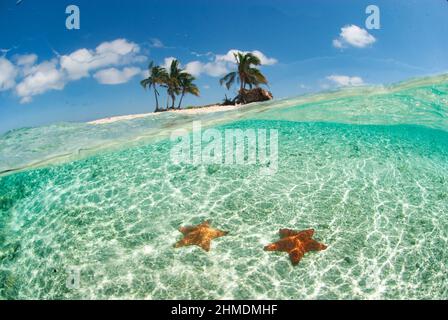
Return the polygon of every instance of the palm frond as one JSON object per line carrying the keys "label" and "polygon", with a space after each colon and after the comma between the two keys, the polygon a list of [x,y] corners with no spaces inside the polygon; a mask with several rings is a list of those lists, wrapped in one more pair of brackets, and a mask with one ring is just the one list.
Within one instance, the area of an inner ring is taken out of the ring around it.
{"label": "palm frond", "polygon": [[259,69],[255,68],[250,68],[249,71],[248,76],[249,74],[250,83],[256,85],[263,84],[267,84],[268,82],[266,78],[261,72]]}
{"label": "palm frond", "polygon": [[187,87],[185,92],[199,97],[200,96],[200,92],[199,88],[194,84],[192,83]]}
{"label": "palm frond", "polygon": [[245,56],[246,59],[245,59],[248,65],[254,65],[256,66],[261,65],[261,60],[256,56],[252,53],[247,53]]}
{"label": "palm frond", "polygon": [[145,89],[150,88],[153,84],[151,77],[147,77],[149,78],[140,81],[141,86]]}
{"label": "palm frond", "polygon": [[231,86],[235,83],[235,81],[237,78],[238,73],[236,72],[231,72],[225,76],[224,77],[220,79],[220,85],[225,85],[228,90],[229,90]]}

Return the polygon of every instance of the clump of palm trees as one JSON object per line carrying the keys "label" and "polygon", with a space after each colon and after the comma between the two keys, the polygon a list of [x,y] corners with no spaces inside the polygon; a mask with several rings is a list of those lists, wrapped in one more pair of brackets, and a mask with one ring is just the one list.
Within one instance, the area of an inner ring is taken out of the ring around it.
{"label": "clump of palm trees", "polygon": [[267,86],[268,82],[266,78],[256,66],[260,66],[261,62],[259,58],[252,53],[248,52],[249,53],[236,52],[238,53],[234,53],[235,59],[237,66],[237,70],[229,73],[220,80],[220,84],[225,86],[229,90],[235,83],[239,83],[240,86],[238,94],[232,101],[233,103],[237,102],[241,102],[245,103],[245,94],[247,93],[247,89],[251,90],[255,87],[257,88],[263,84]]}
{"label": "clump of palm trees", "polygon": [[[177,96],[181,96],[177,108],[180,110],[183,99],[186,94],[191,94],[199,97],[200,92],[197,86],[194,82],[195,78],[190,74],[184,70],[181,69],[179,61],[175,59],[171,63],[168,69],[155,65],[152,61],[149,65],[149,76],[140,82],[144,89],[153,89],[156,102],[156,107],[155,112],[166,111],[170,109],[176,109],[175,104]],[[160,96],[159,87],[165,88],[167,93],[166,109],[161,109],[159,106],[159,101],[158,97]]]}
{"label": "clump of palm trees", "polygon": [[[195,96],[199,96],[200,92],[197,86],[194,82],[195,78],[185,70],[181,69],[179,61],[174,58],[168,68],[155,65],[152,61],[149,65],[149,76],[140,82],[144,89],[153,89],[156,103],[155,113],[172,109],[180,109],[184,98],[186,94],[191,94]],[[220,80],[220,84],[225,86],[228,90],[236,83],[240,84],[238,94],[233,100],[226,97],[221,105],[234,105],[237,103],[245,103],[272,99],[272,94],[269,92],[260,88],[260,85],[267,85],[268,82],[266,78],[257,67],[261,65],[260,59],[252,53],[238,52],[234,53],[237,70],[229,73]],[[161,109],[159,105],[159,88],[165,88],[167,97],[166,108]],[[177,97],[180,97],[177,107],[175,106]]]}

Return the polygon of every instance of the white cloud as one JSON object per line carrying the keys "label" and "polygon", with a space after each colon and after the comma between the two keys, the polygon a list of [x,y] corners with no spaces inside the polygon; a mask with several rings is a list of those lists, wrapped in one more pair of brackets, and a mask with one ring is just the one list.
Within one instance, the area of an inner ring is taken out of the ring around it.
{"label": "white cloud", "polygon": [[22,66],[33,65],[37,62],[38,56],[35,54],[27,54],[25,55],[17,55],[14,57],[18,66]]}
{"label": "white cloud", "polygon": [[[108,42],[103,42],[94,49],[82,48],[64,55],[57,54],[56,58],[38,63],[38,56],[34,54],[18,55],[14,56],[12,61],[0,56],[0,91],[13,90],[20,99],[21,103],[27,103],[32,101],[33,96],[42,94],[51,90],[62,90],[67,83],[92,76],[100,83],[112,85],[125,83],[137,75],[147,75],[149,70],[142,70],[134,65],[146,61],[146,58],[140,55],[140,46],[123,38]],[[197,77],[204,74],[214,77],[221,77],[236,67],[233,53],[242,51],[233,49],[222,55],[216,55],[210,52],[204,55],[209,60],[205,62],[197,61],[192,61],[185,65],[185,69],[193,75]],[[260,58],[262,65],[271,65],[277,63],[276,59],[268,57],[258,50],[253,50],[253,54]],[[175,57],[166,57],[162,66],[168,68]],[[159,39],[152,39],[153,46],[163,45]]]}
{"label": "white cloud", "polygon": [[67,72],[67,76],[72,80],[77,80],[90,75],[90,71],[114,65],[122,65],[145,61],[144,57],[138,55],[140,48],[136,43],[129,42],[125,39],[118,39],[113,41],[100,44],[95,50],[80,49],[68,55],[64,55],[60,59],[61,68]]}
{"label": "white cloud", "polygon": [[13,50],[13,48],[0,48],[0,53],[1,53],[3,57],[7,55],[9,51]]}
{"label": "white cloud", "polygon": [[31,96],[28,96],[21,98],[20,101],[21,104],[26,104],[32,102],[32,98]]}
{"label": "white cloud", "polygon": [[[37,63],[38,58],[36,54],[17,55],[13,57],[14,64],[5,58],[0,57],[0,90],[14,90],[15,94],[21,99],[20,102],[25,103],[31,102],[33,96],[41,94],[51,90],[62,90],[68,82],[91,76],[91,72],[97,71],[94,76],[97,81],[104,84],[118,84],[127,82],[136,75],[143,73],[141,69],[130,65],[145,61],[145,57],[139,55],[140,47],[136,44],[125,39],[118,39],[110,42],[104,42],[99,45],[93,50],[83,48],[66,55],[59,56],[53,59]],[[115,68],[117,66],[125,66],[122,70]],[[16,78],[20,79],[16,83]]]}
{"label": "white cloud", "polygon": [[[191,61],[185,65],[184,69],[193,76],[198,77],[204,73],[210,76],[214,77],[218,77],[223,75],[229,72],[228,67],[227,69],[227,64],[222,61],[203,63],[199,61]],[[168,57],[164,59],[164,63],[160,66],[168,70],[169,70],[172,61],[176,59],[175,57]]]}
{"label": "white cloud", "polygon": [[212,77],[219,77],[224,75],[229,72],[229,69],[227,68],[227,64],[221,61],[215,62],[201,63],[203,62],[197,61],[192,61],[185,66],[185,70],[189,73],[196,77],[198,77],[202,74],[204,73]]}
{"label": "white cloud", "polygon": [[139,68],[135,67],[127,67],[122,70],[119,70],[115,68],[111,68],[102,70],[95,73],[94,77],[98,82],[102,84],[113,85],[125,83],[132,79],[132,78],[143,71]]}
{"label": "white cloud", "polygon": [[213,57],[216,55],[213,52],[209,51],[205,53],[200,53],[193,51],[191,52],[189,52],[193,55],[197,57]]}
{"label": "white cloud", "polygon": [[156,48],[163,48],[165,47],[161,40],[157,38],[152,38],[151,41],[151,47]]}
{"label": "white cloud", "polygon": [[116,39],[116,40],[109,42],[104,42],[97,46],[96,50],[97,54],[100,54],[115,53],[123,56],[132,53],[137,53],[141,50],[140,49],[138,45],[132,42],[130,42],[125,39]]}
{"label": "white cloud", "polygon": [[36,63],[39,57],[35,54],[27,54],[25,55],[16,55],[13,57],[20,72],[20,76],[24,77],[28,75],[32,72],[33,68],[33,67]]}
{"label": "white cloud", "polygon": [[333,46],[336,48],[344,48],[344,45],[341,40],[337,39],[334,39],[333,42]]}
{"label": "white cloud", "polygon": [[[243,51],[235,49],[231,49],[225,54],[219,55],[215,55],[214,59],[210,62],[193,61],[188,63],[185,67],[186,71],[197,77],[202,74],[206,74],[212,77],[221,77],[227,73],[233,68],[236,63],[235,59],[234,54],[240,52],[244,53],[248,53],[248,51]],[[259,58],[262,65],[272,65],[278,62],[275,58],[269,58],[260,51],[255,50],[250,52]]]}
{"label": "white cloud", "polygon": [[330,75],[332,76],[327,76],[326,78],[334,83],[338,86],[359,86],[364,85],[364,82],[362,78],[356,76],[352,77],[344,75]]}
{"label": "white cloud", "polygon": [[[89,50],[85,49],[80,49],[67,56],[61,56],[61,65],[63,69],[67,71],[68,75],[72,80],[77,80],[89,76],[89,71],[95,67],[99,67],[104,61],[99,60],[95,61],[94,56]],[[107,62],[106,65],[112,62]]]}
{"label": "white cloud", "polygon": [[191,61],[193,62],[189,62],[185,67],[186,72],[187,72],[196,77],[200,76],[200,75],[203,71],[203,63],[202,63],[199,61]]}
{"label": "white cloud", "polygon": [[367,32],[366,30],[355,25],[348,25],[341,28],[341,32],[340,33],[339,38],[333,40],[333,46],[337,48],[343,48],[349,46],[351,46],[359,48],[363,48],[372,44],[376,42],[376,38]]}
{"label": "white cloud", "polygon": [[150,76],[150,72],[148,68],[146,68],[142,70],[140,74],[141,77],[146,79],[147,78]]}
{"label": "white cloud", "polygon": [[274,58],[269,58],[266,56],[261,52],[257,50],[251,52],[260,59],[262,65],[273,65],[279,62],[278,61],[278,60]]}
{"label": "white cloud", "polygon": [[204,72],[207,74],[212,77],[219,77],[224,75],[229,72],[229,70],[226,64],[218,62],[208,62],[210,63],[206,63],[203,67]]}
{"label": "white cloud", "polygon": [[170,69],[171,64],[173,60],[177,60],[176,59],[175,57],[168,57],[164,59],[164,63],[160,66],[168,70]]}
{"label": "white cloud", "polygon": [[249,52],[253,54],[260,59],[261,65],[273,65],[277,63],[278,62],[277,60],[273,58],[269,58],[260,51],[259,50],[249,51],[243,51],[235,49],[231,49],[224,55],[216,55],[216,61],[223,61],[231,63],[236,63],[234,54],[236,54],[240,52],[243,53],[249,53]]}
{"label": "white cloud", "polygon": [[15,80],[17,76],[18,72],[17,68],[7,59],[2,57],[0,57],[0,91],[4,91],[13,88],[15,84]]}
{"label": "white cloud", "polygon": [[54,60],[42,62],[42,63],[31,68],[28,75],[16,86],[15,90],[18,96],[21,97],[21,103],[27,103],[32,100],[32,96],[40,94],[50,90],[62,90],[66,83],[64,74],[58,67],[56,58]]}

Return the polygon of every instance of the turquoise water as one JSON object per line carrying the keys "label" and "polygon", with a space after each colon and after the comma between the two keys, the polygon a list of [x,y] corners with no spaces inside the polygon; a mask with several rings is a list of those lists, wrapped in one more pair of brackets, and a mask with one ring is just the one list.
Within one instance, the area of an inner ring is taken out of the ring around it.
{"label": "turquoise water", "polygon": [[[109,298],[178,299],[259,299],[448,299],[448,86],[448,76],[439,76],[405,83],[390,87],[353,89],[254,105],[243,110],[198,116],[162,115],[104,125],[74,124],[57,124],[47,127],[15,130],[0,137],[0,278],[0,297],[4,299],[42,298],[49,299],[105,299]],[[174,165],[170,159],[171,142],[167,138],[174,128],[191,128],[191,121],[201,119],[204,126],[219,129],[277,129],[279,134],[278,171],[270,176],[260,174],[260,165]],[[298,266],[293,267],[286,254],[263,251],[263,246],[277,239],[279,228],[316,229],[316,239],[329,246],[325,251],[307,254]],[[173,249],[173,245],[180,237],[178,226],[199,223],[208,218],[219,229],[230,231],[229,235],[213,241],[211,251],[207,253],[196,247]],[[80,270],[79,288],[67,286],[67,267]]]}

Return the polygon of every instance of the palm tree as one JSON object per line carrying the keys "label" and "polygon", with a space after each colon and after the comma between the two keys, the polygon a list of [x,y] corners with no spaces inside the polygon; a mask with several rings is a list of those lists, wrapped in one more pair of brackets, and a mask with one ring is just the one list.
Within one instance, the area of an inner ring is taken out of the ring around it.
{"label": "palm tree", "polygon": [[181,97],[179,102],[178,109],[180,109],[185,94],[191,94],[197,96],[199,96],[200,92],[197,86],[193,82],[195,79],[192,75],[184,71],[179,74],[179,85],[181,89]]}
{"label": "palm tree", "polygon": [[159,93],[157,89],[157,85],[163,85],[165,82],[167,77],[168,77],[167,73],[165,69],[159,66],[155,66],[153,62],[150,62],[149,67],[148,65],[149,74],[148,78],[145,79],[140,82],[142,86],[146,89],[146,88],[150,89],[151,87],[153,88],[156,102],[156,107],[155,112],[160,112],[158,99]]}
{"label": "palm tree", "polygon": [[[167,96],[171,98],[172,103],[171,108],[174,109],[176,95],[180,94],[181,89],[180,86],[180,82],[179,78],[182,71],[179,66],[179,61],[175,59],[172,61],[168,71],[169,71],[166,78],[165,77],[164,85],[167,89]],[[169,104],[168,97],[167,99],[167,110]]]}
{"label": "palm tree", "polygon": [[260,71],[260,70],[252,66],[257,66],[261,65],[260,59],[252,53],[247,53],[237,52],[239,53],[234,53],[235,59],[238,67],[237,71],[231,72],[225,76],[219,81],[221,85],[225,84],[226,88],[229,89],[236,82],[240,83],[240,92],[248,86],[250,90],[254,86],[258,87],[261,84],[267,84],[268,82],[264,75]]}

